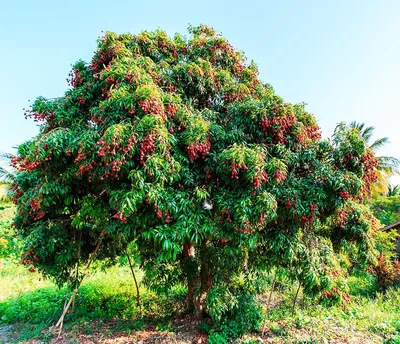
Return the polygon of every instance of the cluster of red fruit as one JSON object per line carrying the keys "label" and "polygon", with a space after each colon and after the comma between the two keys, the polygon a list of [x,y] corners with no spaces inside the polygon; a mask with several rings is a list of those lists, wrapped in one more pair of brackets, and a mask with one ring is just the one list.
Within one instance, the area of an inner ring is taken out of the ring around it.
{"label": "cluster of red fruit", "polygon": [[42,162],[38,160],[34,161],[30,161],[26,158],[24,158],[24,159],[20,157],[12,156],[11,161],[11,166],[20,172],[24,171],[28,171],[36,169],[36,168],[42,164]]}
{"label": "cluster of red fruit", "polygon": [[348,217],[348,214],[349,210],[347,209],[341,209],[337,214],[336,224],[342,229],[346,228],[345,227],[345,224]]}
{"label": "cluster of red fruit", "polygon": [[211,148],[211,144],[209,139],[208,139],[203,143],[198,142],[196,143],[190,143],[186,148],[190,161],[193,161],[200,157],[205,158],[209,153]]}
{"label": "cluster of red fruit", "polygon": [[83,105],[87,104],[86,103],[86,99],[84,97],[80,96],[76,98],[77,101]]}
{"label": "cluster of red fruit", "polygon": [[285,209],[288,210],[292,208],[297,209],[297,205],[292,203],[292,200],[291,199],[287,199],[284,203],[285,205]]}
{"label": "cluster of red fruit", "polygon": [[166,84],[164,80],[160,80],[161,85],[162,83],[162,88],[168,92],[175,93],[177,90],[177,85],[173,84]]}
{"label": "cluster of red fruit", "polygon": [[[114,51],[113,47],[109,46],[105,44],[102,44],[102,49],[99,51],[95,52],[95,55],[91,62],[90,69],[93,73],[97,73],[101,71],[104,67],[107,67],[112,60],[115,55],[115,51]],[[106,37],[102,38],[103,43],[105,43]]]}
{"label": "cluster of red fruit", "polygon": [[139,155],[140,163],[141,165],[145,165],[145,159],[147,155],[152,154],[155,152],[155,138],[156,138],[154,134],[150,134],[143,138],[143,139],[140,144],[140,150]]}
{"label": "cluster of red fruit", "polygon": [[[74,160],[75,163],[86,160],[86,156],[84,152],[80,150],[79,149],[77,157]],[[67,156],[69,154],[71,154],[71,152],[69,149],[67,152]],[[82,145],[81,146],[82,148]]]}
{"label": "cluster of red fruit", "polygon": [[[315,203],[311,203],[309,207],[310,211],[310,212],[309,216],[301,216],[300,220],[307,224],[311,223],[317,218],[316,214],[317,208],[317,204]],[[323,213],[325,209],[321,209],[320,212]],[[297,208],[298,207],[294,205],[293,208]],[[287,201],[290,202],[290,201],[291,200]],[[290,204],[292,207],[291,203]]]}
{"label": "cluster of red fruit", "polygon": [[279,170],[275,171],[275,172],[272,177],[275,181],[279,183],[280,182],[285,180],[286,179],[286,175],[284,171],[280,170]]}
{"label": "cluster of red fruit", "polygon": [[264,223],[267,218],[266,214],[262,214],[259,219],[259,220],[258,224],[261,225]]}
{"label": "cluster of red fruit", "polygon": [[35,221],[39,220],[44,217],[44,214],[41,208],[39,200],[37,198],[33,198],[29,204],[30,204],[30,207],[29,216]]}
{"label": "cluster of red fruit", "polygon": [[127,160],[127,155],[130,159],[134,156],[132,151],[136,143],[134,136],[133,135],[128,138],[125,144],[117,144],[115,136],[111,143],[109,143],[104,140],[99,140],[95,145],[99,147],[97,153],[98,157],[102,158],[102,162],[99,163],[99,167],[104,166],[110,169],[99,179],[102,181],[106,178],[113,177],[118,179],[118,173],[123,165]]}
{"label": "cluster of red fruit", "polygon": [[71,86],[75,88],[81,85],[82,85],[83,81],[82,75],[80,70],[76,69],[74,69],[69,73],[69,77],[67,80],[68,84]]}
{"label": "cluster of red fruit", "polygon": [[249,234],[250,234],[254,233],[254,229],[251,229],[251,225],[250,221],[246,221],[242,227],[238,227],[237,230],[238,231],[242,233]]}
{"label": "cluster of red fruit", "polygon": [[156,214],[157,218],[162,219],[164,219],[165,224],[166,223],[170,223],[172,220],[173,219],[169,216],[167,211],[165,210],[162,211],[159,207],[158,204],[154,204],[154,209],[156,210]]}
{"label": "cluster of red fruit", "polygon": [[[38,261],[38,258],[31,249],[22,256],[22,260],[21,261],[23,265],[34,265],[35,262]],[[27,270],[33,273],[36,270],[32,267],[31,267]]]}
{"label": "cluster of red fruit", "polygon": [[216,64],[220,64],[231,68],[232,73],[237,77],[240,77],[242,72],[244,68],[240,57],[238,53],[236,53],[234,47],[227,41],[221,38],[214,38],[216,39],[206,40],[207,39],[198,40],[195,45],[191,48],[195,50],[200,50],[199,54],[201,54],[205,58],[212,63]]}
{"label": "cluster of red fruit", "polygon": [[244,93],[240,92],[227,92],[226,94],[225,92],[224,99],[225,103],[228,104],[232,103],[236,101],[240,101],[242,99],[246,96]]}
{"label": "cluster of red fruit", "polygon": [[161,39],[159,39],[155,42],[159,49],[159,51],[167,56],[177,59],[178,57],[177,49],[176,49],[175,45],[171,44],[172,45],[168,45],[166,41]]}
{"label": "cluster of red fruit", "polygon": [[350,198],[350,194],[349,191],[345,190],[346,191],[341,191],[339,192],[339,196],[344,199],[348,199]]}
{"label": "cluster of red fruit", "polygon": [[139,105],[143,112],[147,114],[156,114],[163,115],[163,107],[161,103],[154,99],[147,99],[143,100],[139,100]]}
{"label": "cluster of red fruit", "polygon": [[[295,115],[289,115],[287,116],[279,116],[269,119],[265,117],[259,121],[259,128],[267,135],[273,138],[273,143],[277,144],[279,143],[286,144],[288,140],[285,135],[289,135],[291,132],[292,125],[297,121]],[[275,115],[279,114],[279,110],[276,106],[272,111]]]}
{"label": "cluster of red fruit", "polygon": [[225,222],[232,223],[231,214],[232,213],[230,209],[228,209],[224,208],[223,210],[222,208],[221,215],[219,221],[220,224],[224,224]]}
{"label": "cluster of red fruit", "polygon": [[307,216],[301,216],[300,221],[302,221],[307,224],[309,224],[313,222],[316,218],[314,215],[310,215],[309,217]]}
{"label": "cluster of red fruit", "polygon": [[159,37],[153,38],[148,37],[146,33],[140,33],[142,34],[132,37],[132,38],[138,45],[142,54],[146,56],[146,55],[155,56],[159,56],[161,55],[175,59],[179,58],[178,54],[177,49],[175,45],[172,40],[167,40],[163,37]]}
{"label": "cluster of red fruit", "polygon": [[[87,164],[83,164],[79,166],[79,170],[77,171],[75,175],[77,176],[84,175],[84,174],[92,169],[95,163],[94,161],[93,166],[91,163]],[[91,176],[89,176],[89,182],[91,182]]]}
{"label": "cluster of red fruit", "polygon": [[304,146],[306,145],[309,140],[313,141],[321,138],[321,133],[320,128],[317,125],[313,126],[304,126],[300,132],[296,134],[296,141],[300,144]]}
{"label": "cluster of red fruit", "polygon": [[35,121],[33,122],[51,122],[54,118],[55,115],[54,112],[50,111],[46,113],[40,113],[31,109],[24,109],[26,108],[22,109],[26,112],[24,112],[25,119],[31,118]]}
{"label": "cluster of red fruit", "polygon": [[309,126],[305,127],[305,130],[308,138],[312,140],[316,140],[321,138],[322,137],[321,130],[318,125],[313,125],[315,126]]}
{"label": "cluster of red fruit", "polygon": [[114,215],[113,216],[114,219],[117,219],[121,221],[123,223],[121,224],[126,224],[127,222],[127,218],[121,213],[123,212],[119,212]]}
{"label": "cluster of red fruit", "polygon": [[[111,86],[115,87],[119,85],[120,83],[120,81],[113,78],[115,77],[112,76],[108,76],[105,80],[105,90],[104,88],[103,92],[108,91],[111,87]],[[129,80],[131,80],[129,76],[128,79]]]}
{"label": "cluster of red fruit", "polygon": [[361,160],[364,172],[362,179],[363,180],[362,191],[363,196],[369,195],[370,193],[370,185],[377,180],[376,168],[377,168],[379,163],[377,158],[374,156],[370,150],[366,150],[368,151],[362,156]]}
{"label": "cluster of red fruit", "polygon": [[267,183],[269,179],[269,178],[268,174],[264,171],[262,171],[262,172],[253,178],[253,184],[256,189],[260,188],[262,184],[263,183]]}
{"label": "cluster of red fruit", "polygon": [[91,120],[95,123],[97,124],[101,124],[104,125],[105,123],[104,119],[99,116],[99,115],[95,113],[92,118]]}
{"label": "cluster of red fruit", "polygon": [[169,119],[171,119],[175,116],[178,111],[178,108],[176,104],[172,103],[168,104],[167,104],[165,108],[165,112],[167,115]]}
{"label": "cluster of red fruit", "polygon": [[245,165],[234,163],[230,165],[231,169],[231,179],[239,179],[239,173],[238,169],[248,170],[248,167]]}

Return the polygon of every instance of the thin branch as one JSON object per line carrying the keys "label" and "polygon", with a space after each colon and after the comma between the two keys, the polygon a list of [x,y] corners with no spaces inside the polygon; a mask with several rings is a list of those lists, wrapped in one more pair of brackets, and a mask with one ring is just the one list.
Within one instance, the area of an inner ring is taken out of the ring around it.
{"label": "thin branch", "polygon": [[263,338],[265,331],[265,327],[268,316],[268,315],[270,304],[271,299],[273,290],[274,290],[276,282],[277,273],[275,273],[273,281],[269,295],[267,303],[266,312],[264,323],[263,325],[262,336]]}
{"label": "thin branch", "polygon": [[137,306],[139,307],[140,315],[142,315],[142,310],[140,294],[139,288],[136,277],[134,271],[132,263],[130,257],[128,249],[128,246],[126,249],[126,253],[128,260],[130,268],[134,281],[136,288]]}
{"label": "thin branch", "polygon": [[74,290],[67,305],[65,306],[62,314],[55,326],[56,328],[60,326],[60,329],[58,337],[60,337],[62,329],[64,318],[68,310],[75,298],[79,288],[92,263],[97,253],[100,248],[104,235],[103,231],[101,234],[100,232],[100,238],[98,243],[89,260],[81,279],[80,280]]}
{"label": "thin branch", "polygon": [[296,303],[298,295],[301,285],[300,281],[299,283],[299,287],[298,285],[297,291],[295,297],[293,301],[292,312],[292,316],[293,318]]}

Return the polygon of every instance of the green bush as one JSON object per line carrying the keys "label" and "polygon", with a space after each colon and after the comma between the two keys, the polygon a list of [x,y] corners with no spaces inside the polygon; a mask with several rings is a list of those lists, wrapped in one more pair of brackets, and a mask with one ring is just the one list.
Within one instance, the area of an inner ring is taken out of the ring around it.
{"label": "green bush", "polygon": [[215,322],[214,326],[210,331],[209,343],[223,343],[240,337],[246,333],[259,330],[262,322],[262,307],[254,300],[254,295],[243,293],[223,291],[214,289],[209,293],[208,298],[213,298],[210,303],[210,315],[214,318]]}

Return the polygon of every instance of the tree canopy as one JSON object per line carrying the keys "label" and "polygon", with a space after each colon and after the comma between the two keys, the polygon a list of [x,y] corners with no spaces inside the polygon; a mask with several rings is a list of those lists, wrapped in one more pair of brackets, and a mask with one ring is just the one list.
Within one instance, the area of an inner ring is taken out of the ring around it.
{"label": "tree canopy", "polygon": [[206,307],[218,315],[215,299],[224,304],[237,291],[249,293],[258,275],[273,268],[283,269],[300,282],[307,294],[334,298],[341,295],[334,252],[352,249],[363,263],[369,261],[373,247],[372,237],[373,217],[359,202],[369,191],[370,184],[375,180],[377,161],[357,130],[341,128],[333,141],[323,140],[315,118],[300,104],[289,104],[276,94],[271,86],[260,81],[255,63],[248,63],[243,55],[210,27],[189,27],[189,38],[178,34],[171,38],[164,31],[142,32],[136,35],[107,32],[98,42],[98,48],[89,64],[80,60],[74,65],[69,80],[71,87],[58,99],[38,98],[25,114],[40,124],[39,136],[20,145],[13,163],[17,171],[13,188],[17,211],[15,226],[25,245],[23,262],[51,277],[60,285],[67,281],[76,282],[80,267],[86,262],[102,239],[95,259],[111,262],[125,252],[126,246],[134,242],[149,284],[159,290],[166,289],[174,283],[187,283],[189,304],[201,311]]}

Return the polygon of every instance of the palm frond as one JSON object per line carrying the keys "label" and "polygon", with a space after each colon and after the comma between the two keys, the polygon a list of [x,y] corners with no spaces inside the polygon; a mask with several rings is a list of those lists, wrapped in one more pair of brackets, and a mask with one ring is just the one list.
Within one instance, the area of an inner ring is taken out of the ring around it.
{"label": "palm frond", "polygon": [[363,137],[368,144],[371,138],[375,129],[373,126],[371,126],[367,127],[365,123],[353,121],[353,122],[350,123],[348,127],[349,129],[352,128],[358,129],[359,133],[360,133],[361,137]]}
{"label": "palm frond", "polygon": [[382,138],[381,138],[372,143],[369,147],[374,152],[390,142],[388,137],[384,137]]}
{"label": "palm frond", "polygon": [[15,170],[11,165],[11,154],[1,152],[0,155],[0,182],[4,182],[7,183],[13,180],[15,176]]}
{"label": "palm frond", "polygon": [[383,170],[389,172],[393,175],[394,174],[399,174],[400,172],[400,160],[396,158],[388,156],[379,156],[378,158],[377,156],[378,162],[378,169]]}
{"label": "palm frond", "polygon": [[399,194],[400,192],[400,185],[389,185],[388,190],[386,196],[390,197],[391,196],[395,196]]}
{"label": "palm frond", "polygon": [[345,132],[347,127],[345,122],[342,121],[337,124],[334,130],[334,132],[332,136],[332,141],[336,146],[340,140],[340,136],[341,138],[343,134],[343,132]]}
{"label": "palm frond", "polygon": [[10,160],[12,156],[12,154],[4,152],[0,152],[0,159],[6,159]]}

